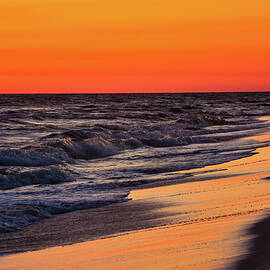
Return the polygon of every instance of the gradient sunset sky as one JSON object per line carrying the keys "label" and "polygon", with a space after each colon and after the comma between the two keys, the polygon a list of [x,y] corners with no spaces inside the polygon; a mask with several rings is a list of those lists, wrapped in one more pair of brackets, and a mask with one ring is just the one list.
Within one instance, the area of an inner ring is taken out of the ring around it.
{"label": "gradient sunset sky", "polygon": [[66,93],[99,92],[154,92],[199,91],[237,91],[270,90],[270,0],[264,0],[195,0],[184,1],[178,0],[51,0],[0,0],[0,93],[43,93],[62,92]]}

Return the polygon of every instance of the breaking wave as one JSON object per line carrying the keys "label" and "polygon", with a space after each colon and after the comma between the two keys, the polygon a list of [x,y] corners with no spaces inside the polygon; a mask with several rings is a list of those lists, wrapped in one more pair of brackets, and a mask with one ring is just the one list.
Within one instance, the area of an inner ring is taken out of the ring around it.
{"label": "breaking wave", "polygon": [[103,206],[113,203],[125,201],[129,192],[121,191],[100,191],[94,190],[88,187],[87,184],[81,185],[74,184],[69,186],[62,186],[53,188],[49,187],[38,188],[25,190],[26,189],[17,189],[16,192],[8,191],[3,192],[0,198],[0,233],[15,231],[24,227],[35,221],[46,218],[59,214],[73,211]]}
{"label": "breaking wave", "polygon": [[269,129],[269,123],[257,119],[256,117],[270,114],[270,108],[267,102],[270,98],[270,94],[264,93],[228,93],[219,95],[213,94],[199,94],[103,95],[36,95],[16,96],[2,95],[0,102],[0,232],[8,232],[21,229],[34,221],[61,213],[94,207],[127,200],[128,187],[159,181],[167,181],[192,176],[192,172],[187,174],[180,172],[184,170],[207,166],[253,155],[256,148],[267,145],[267,142],[259,143],[241,138],[254,135]]}
{"label": "breaking wave", "polygon": [[19,170],[4,168],[6,169],[0,169],[0,189],[3,190],[15,188],[23,186],[35,185],[50,184],[59,184],[61,183],[75,181],[73,177],[69,172],[65,171],[59,167],[52,166],[54,167],[40,168],[42,169],[35,169]]}

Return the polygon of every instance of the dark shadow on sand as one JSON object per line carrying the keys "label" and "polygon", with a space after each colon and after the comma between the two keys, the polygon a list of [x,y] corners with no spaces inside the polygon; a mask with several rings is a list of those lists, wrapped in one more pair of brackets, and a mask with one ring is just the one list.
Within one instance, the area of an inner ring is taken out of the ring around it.
{"label": "dark shadow on sand", "polygon": [[73,244],[86,241],[109,237],[117,234],[135,230],[145,229],[168,224],[168,220],[175,214],[171,213],[169,214],[164,211],[155,212],[156,209],[166,208],[169,204],[160,203],[149,201],[142,201],[129,201],[125,203],[120,203],[98,208],[91,209],[72,212],[36,222],[27,227],[21,231],[0,234],[0,256],[14,253],[38,250],[50,247]]}
{"label": "dark shadow on sand", "polygon": [[267,217],[255,224],[248,230],[248,234],[255,236],[251,241],[248,251],[247,255],[243,257],[240,261],[236,263],[235,267],[232,269],[239,270],[266,270],[270,269],[270,214]]}

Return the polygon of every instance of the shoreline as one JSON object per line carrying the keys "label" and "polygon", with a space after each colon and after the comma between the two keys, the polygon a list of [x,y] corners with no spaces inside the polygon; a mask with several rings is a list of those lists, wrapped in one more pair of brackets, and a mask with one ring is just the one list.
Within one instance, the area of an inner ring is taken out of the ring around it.
{"label": "shoreline", "polygon": [[[208,181],[228,178],[240,176],[245,174],[236,174],[230,173],[224,174],[224,170],[212,171],[198,176],[192,176],[181,179],[164,182],[146,184],[130,188],[130,198],[127,202],[115,203],[110,205],[71,212],[54,216],[48,219],[44,219],[33,223],[22,230],[9,233],[4,233],[0,234],[0,257],[12,254],[39,250],[52,247],[71,245],[93,240],[115,237],[144,229],[149,229],[157,227],[166,226],[171,222],[170,214],[165,211],[157,211],[170,207],[174,203],[162,201],[157,202],[147,195],[140,198],[135,198],[132,194],[141,194],[141,191],[184,184],[190,182],[194,183],[202,181]],[[130,212],[134,218],[127,220]],[[68,233],[64,228],[69,228]]]}
{"label": "shoreline", "polygon": [[[221,164],[209,166],[191,171],[194,172],[210,171],[204,174],[181,179],[174,182],[170,181],[169,185],[147,184],[137,187],[131,188],[130,196],[132,200],[103,207],[67,213],[33,223],[22,231],[0,235],[0,249],[2,253],[0,260],[0,265],[9,265],[12,260],[24,260],[24,256],[46,253],[53,249],[59,249],[65,253],[64,249],[72,249],[78,246],[105,245],[99,242],[120,242],[133,235],[155,233],[161,230],[164,235],[175,229],[178,233],[189,230],[200,230],[208,226],[213,227],[226,227],[226,231],[233,231],[233,235],[238,235],[243,243],[251,238],[245,232],[254,222],[262,219],[262,215],[270,208],[270,197],[263,193],[268,184],[263,178],[270,176],[270,160],[266,159],[270,151],[270,146],[255,150],[257,155],[235,160]],[[254,198],[262,195],[268,205],[263,205],[256,199],[250,202],[250,198],[237,198],[237,200],[225,197],[220,206],[218,195],[221,186],[224,193],[229,191],[237,196],[240,190],[245,189],[252,193],[254,188],[258,188],[258,194]],[[236,256],[239,261],[248,250],[236,252],[217,259],[226,261],[226,263]],[[268,139],[270,134],[254,136],[258,141]],[[237,232],[232,229],[231,223],[240,227]],[[31,251],[38,251],[9,255],[9,253]],[[26,266],[30,268],[11,268],[14,269],[36,269]],[[86,269],[88,268],[76,268],[62,268],[66,269]],[[52,246],[59,246],[54,248],[44,249]],[[234,239],[226,240],[231,243]],[[94,270],[103,268],[90,268]],[[205,269],[195,267],[194,269]],[[53,269],[62,269],[58,267]]]}

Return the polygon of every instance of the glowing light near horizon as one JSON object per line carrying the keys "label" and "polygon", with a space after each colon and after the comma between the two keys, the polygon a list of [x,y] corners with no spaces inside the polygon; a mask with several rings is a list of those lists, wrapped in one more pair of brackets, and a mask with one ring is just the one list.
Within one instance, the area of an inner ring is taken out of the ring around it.
{"label": "glowing light near horizon", "polygon": [[261,0],[255,1],[227,1],[223,3],[211,0],[186,2],[171,0],[165,2],[160,0],[128,2],[121,0],[94,1],[72,0],[68,1],[58,0],[41,1],[25,0],[10,1],[4,0],[0,2],[0,50],[1,54],[0,69],[0,92],[7,92],[83,92],[155,91],[242,90],[269,90],[270,80],[269,71],[270,53],[269,49],[270,41],[270,2]]}

